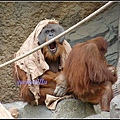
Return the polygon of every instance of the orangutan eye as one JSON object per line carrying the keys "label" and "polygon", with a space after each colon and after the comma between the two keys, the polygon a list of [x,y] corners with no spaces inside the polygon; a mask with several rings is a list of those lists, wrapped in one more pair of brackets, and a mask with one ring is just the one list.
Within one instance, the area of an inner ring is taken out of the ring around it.
{"label": "orangutan eye", "polygon": [[49,32],[49,30],[47,30],[44,32],[48,34]]}
{"label": "orangutan eye", "polygon": [[55,32],[54,28],[53,30],[52,28],[51,33]]}

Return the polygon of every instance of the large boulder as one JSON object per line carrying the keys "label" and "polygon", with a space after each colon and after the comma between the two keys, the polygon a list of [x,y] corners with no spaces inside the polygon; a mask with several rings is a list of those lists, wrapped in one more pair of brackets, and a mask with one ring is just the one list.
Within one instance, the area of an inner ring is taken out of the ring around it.
{"label": "large boulder", "polygon": [[48,108],[44,105],[34,106],[32,106],[28,104],[24,107],[23,112],[23,118],[81,118],[91,115],[95,114],[95,111],[92,105],[87,103],[84,103],[79,100],[75,99],[66,99],[61,101],[57,104],[57,105],[55,110],[51,110],[47,109]]}

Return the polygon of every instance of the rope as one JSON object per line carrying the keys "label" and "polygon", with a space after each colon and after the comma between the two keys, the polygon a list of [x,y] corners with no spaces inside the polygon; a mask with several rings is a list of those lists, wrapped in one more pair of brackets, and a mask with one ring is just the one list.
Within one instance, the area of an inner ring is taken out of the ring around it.
{"label": "rope", "polygon": [[33,53],[47,45],[53,42],[57,39],[66,34],[80,25],[87,21],[91,18],[99,13],[107,7],[113,3],[115,2],[112,1],[110,1],[104,5],[100,8],[85,18],[76,24],[65,31],[55,37],[48,41],[37,47],[22,55],[11,60],[0,65],[0,68],[5,66],[9,64],[19,60]]}

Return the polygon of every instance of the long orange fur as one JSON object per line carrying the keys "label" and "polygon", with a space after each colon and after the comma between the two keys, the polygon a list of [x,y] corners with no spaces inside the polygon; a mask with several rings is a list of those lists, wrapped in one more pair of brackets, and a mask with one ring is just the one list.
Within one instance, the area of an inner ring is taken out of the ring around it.
{"label": "long orange fur", "polygon": [[[115,67],[111,65],[110,66],[105,58],[105,55],[107,51],[108,45],[107,41],[102,37],[97,37],[97,38],[81,43],[75,45],[69,55],[67,60],[63,71],[64,73],[67,85],[67,93],[71,93],[74,94],[75,97],[83,101],[84,102],[89,102],[95,104],[96,104],[100,103],[101,107],[102,110],[109,111],[110,107],[110,102],[113,97],[112,88],[112,84],[114,84],[117,80],[117,72]],[[113,67],[114,69],[114,73],[112,73],[109,69],[109,67]],[[106,100],[107,104],[102,101]]]}
{"label": "long orange fur", "polygon": [[[45,104],[46,94],[50,94],[53,95],[53,93],[56,87],[57,81],[55,81],[55,79],[59,74],[59,72],[55,73],[49,70],[44,73],[43,74],[41,77],[41,79],[45,79],[43,80],[47,81],[47,84],[41,84],[40,87],[40,99],[38,100],[38,104]],[[24,101],[29,103],[30,104],[34,104],[35,99],[33,94],[31,92],[28,87],[28,84],[24,85],[26,84],[21,84],[19,98],[20,96],[23,100]],[[49,51],[47,46],[44,46],[43,49],[43,54],[46,59],[46,57],[49,58],[51,60],[55,61],[59,56],[61,56],[62,53],[65,52],[65,47],[64,49],[63,45],[59,44],[58,40],[56,43],[58,47],[57,53],[55,54],[51,54],[51,52]],[[14,72],[14,74],[13,72],[16,82],[18,79],[19,77],[19,80],[24,81],[22,80],[27,81],[27,76],[25,72],[26,71],[21,70],[18,65],[17,67],[16,65],[17,69],[17,72],[15,72],[16,71],[14,66]]]}

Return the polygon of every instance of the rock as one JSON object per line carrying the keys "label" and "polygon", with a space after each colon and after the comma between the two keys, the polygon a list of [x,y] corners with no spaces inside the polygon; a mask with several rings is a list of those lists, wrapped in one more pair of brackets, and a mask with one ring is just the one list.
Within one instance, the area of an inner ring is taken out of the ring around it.
{"label": "rock", "polygon": [[24,106],[23,113],[21,117],[19,118],[52,118],[52,111],[48,109],[47,108],[45,105],[32,106],[28,104]]}
{"label": "rock", "polygon": [[92,105],[87,103],[84,103],[79,100],[75,99],[65,99],[61,101],[57,104],[57,106],[55,110],[51,110],[47,109],[48,108],[44,105],[35,106],[27,105],[24,107],[23,116],[23,118],[81,118],[91,115],[95,114],[95,111]]}
{"label": "rock", "polygon": [[5,119],[13,119],[13,118],[9,111],[0,103],[0,118]]}
{"label": "rock", "polygon": [[108,119],[109,117],[110,119],[110,112],[108,112],[102,111],[101,113],[94,115],[90,115],[92,116],[85,117],[85,119],[94,118],[104,118],[102,119],[106,118]]}
{"label": "rock", "polygon": [[50,110],[44,105],[32,106],[26,103],[22,102],[18,102],[8,103],[4,104],[5,108],[8,109],[13,108],[17,109],[17,110],[19,113],[18,118],[82,118],[92,115],[96,114],[95,110],[92,104],[80,102],[82,101],[75,99],[65,99],[58,102],[58,103],[55,110]]}
{"label": "rock", "polygon": [[55,111],[53,113],[53,117],[56,118],[83,118],[90,115],[96,114],[96,113],[92,104],[87,103],[83,103],[83,102],[77,99],[65,99],[60,102],[58,104]]}
{"label": "rock", "polygon": [[[27,105],[27,103],[26,102],[18,101],[19,102],[6,103],[2,105],[8,110],[11,110],[12,107],[12,110],[15,110],[15,114],[14,117],[16,117],[17,116],[18,118],[22,118],[23,115],[23,110],[25,105]],[[11,111],[11,112],[14,112],[14,111]],[[15,108],[13,109],[13,108]],[[19,112],[17,113],[17,112]],[[15,109],[16,109],[16,110]],[[18,113],[19,113],[19,114]],[[18,115],[17,115],[18,114]]]}
{"label": "rock", "polygon": [[115,96],[111,101],[110,106],[110,118],[120,118],[120,95]]}
{"label": "rock", "polygon": [[17,118],[19,114],[18,110],[16,108],[12,107],[8,109],[8,110],[14,118]]}

